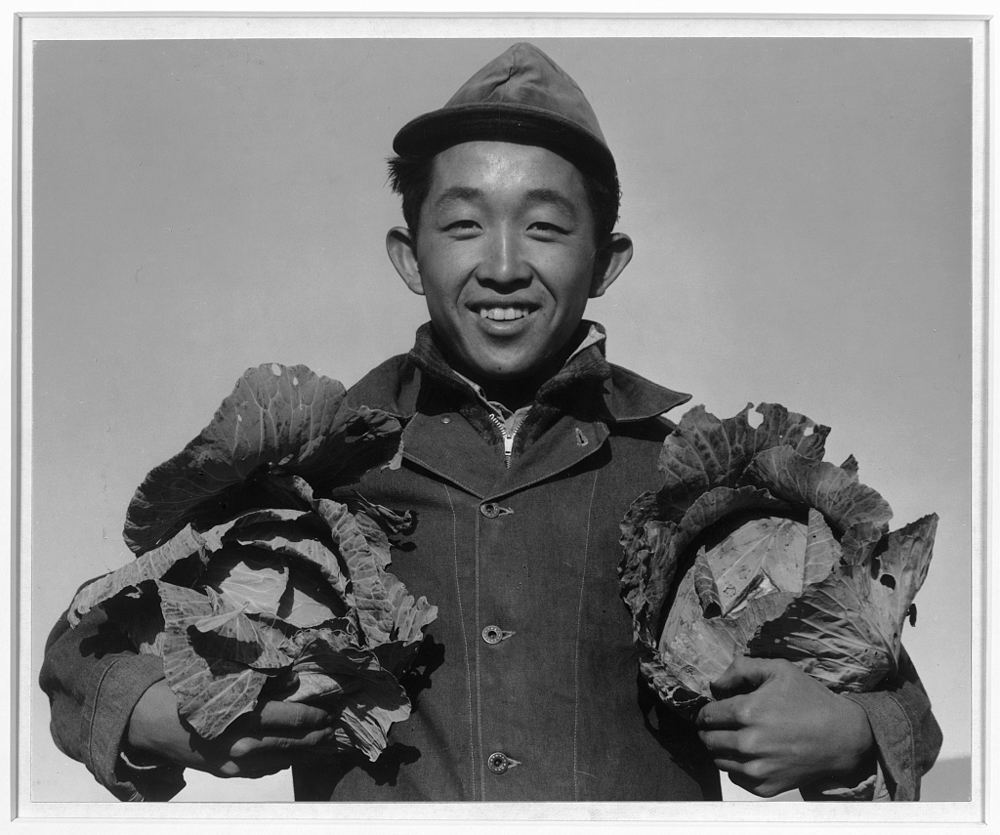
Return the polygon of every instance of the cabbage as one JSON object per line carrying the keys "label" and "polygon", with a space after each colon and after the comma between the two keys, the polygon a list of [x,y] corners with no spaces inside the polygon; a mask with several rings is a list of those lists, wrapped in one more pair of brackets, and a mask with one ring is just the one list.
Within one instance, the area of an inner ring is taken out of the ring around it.
{"label": "cabbage", "polygon": [[733,418],[720,420],[699,406],[688,411],[662,447],[658,463],[664,486],[635,499],[621,525],[624,554],[619,569],[623,597],[631,612],[642,674],[664,702],[690,718],[712,697],[710,686],[738,655],[787,659],[836,692],[868,691],[897,669],[903,621],[915,622],[914,597],[926,578],[938,518],[933,513],[890,534],[891,508],[877,492],[858,482],[857,463],[852,456],[839,467],[822,460],[829,429],[773,403],[759,405],[760,426],[749,425],[749,405]]}
{"label": "cabbage", "polygon": [[436,607],[407,593],[405,586],[388,571],[391,536],[410,532],[414,520],[355,495],[345,503],[328,497],[337,486],[348,485],[373,466],[396,466],[401,430],[398,420],[382,411],[346,407],[344,386],[303,367],[273,364],[247,370],[207,427],[179,453],[149,473],[129,505],[123,537],[137,559],[80,589],[66,614],[74,627],[88,610],[100,603],[141,652],[159,656],[183,717],[201,737],[212,739],[262,699],[276,698],[322,705],[338,715],[335,750],[358,749],[374,761],[385,747],[390,726],[410,715],[410,702],[398,679],[412,665],[425,627],[436,618]]}

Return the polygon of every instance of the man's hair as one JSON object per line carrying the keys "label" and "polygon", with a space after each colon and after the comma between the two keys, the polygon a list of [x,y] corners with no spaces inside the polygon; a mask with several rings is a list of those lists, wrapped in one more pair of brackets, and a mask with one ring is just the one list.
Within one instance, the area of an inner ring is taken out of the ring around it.
{"label": "man's hair", "polygon": [[[434,155],[400,155],[388,159],[389,179],[392,190],[401,196],[404,220],[412,235],[417,236],[420,211],[430,189]],[[611,235],[619,215],[621,192],[617,174],[613,172],[600,176],[578,168],[581,173],[588,201],[594,221],[595,242],[600,243]]]}

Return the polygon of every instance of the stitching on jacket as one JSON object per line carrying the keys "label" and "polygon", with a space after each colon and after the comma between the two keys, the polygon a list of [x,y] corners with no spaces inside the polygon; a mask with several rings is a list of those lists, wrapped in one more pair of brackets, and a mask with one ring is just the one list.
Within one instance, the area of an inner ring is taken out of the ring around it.
{"label": "stitching on jacket", "polygon": [[469,486],[459,481],[452,476],[430,465],[423,460],[408,452],[404,449],[404,458],[418,465],[424,469],[444,479],[451,481],[464,490],[477,498],[481,499],[485,498],[485,496]]}
{"label": "stitching on jacket", "polygon": [[[892,712],[890,707],[879,706],[879,702],[871,703],[867,697],[875,695],[874,691],[863,693],[842,693],[843,697],[860,706],[865,712],[871,726],[876,750],[876,762],[874,774],[852,789],[868,792],[852,799],[876,801],[893,800],[889,792],[890,781],[898,790],[899,784],[895,768],[889,769],[889,763],[898,764],[901,757],[889,754],[889,747],[879,729],[885,724],[885,712]],[[890,692],[878,691],[879,696],[883,695],[899,709],[900,703]],[[821,797],[828,799],[832,796],[827,790],[819,791]],[[903,763],[901,767],[904,771],[912,767],[911,763]],[[865,789],[866,783],[871,784]]]}
{"label": "stitching on jacket", "polygon": [[[88,765],[95,762],[94,741],[95,725],[96,723],[92,720],[94,704],[86,705],[82,717],[85,724],[87,736],[87,756],[89,761]],[[102,670],[96,687],[91,691],[95,694],[94,703],[98,701],[100,692],[111,665],[109,665]]]}
{"label": "stitching on jacket", "polygon": [[[907,726],[909,742],[910,758],[902,776],[907,777],[914,772],[916,765],[916,760],[915,741],[917,730],[914,726],[908,713],[900,698],[893,693],[889,693],[890,697],[897,704]],[[907,780],[907,784],[904,791],[904,798],[908,800],[919,800],[919,795],[918,788],[919,782],[909,786],[909,780]],[[897,783],[897,793],[900,787]]]}
{"label": "stitching on jacket", "polygon": [[580,793],[578,779],[578,744],[579,698],[580,694],[579,681],[579,663],[583,606],[587,565],[589,558],[589,545],[593,507],[599,470],[595,470],[590,500],[587,513],[587,527],[584,550],[584,560],[581,575],[578,608],[577,628],[574,655],[574,709],[573,732],[572,761],[574,800],[579,800]]}
{"label": "stitching on jacket", "polygon": [[100,700],[100,694],[111,669],[120,661],[117,659],[104,668],[94,692],[94,703],[89,705],[89,710],[83,710],[83,720],[87,727],[87,758],[89,762],[85,763],[101,784],[108,776],[118,787],[129,790],[129,795],[121,799],[128,801],[140,800],[139,793],[134,786],[120,783],[114,774],[104,776],[104,779],[96,773],[97,760],[94,749],[95,742],[94,737],[97,723],[93,720],[94,707]]}
{"label": "stitching on jacket", "polygon": [[[480,779],[479,799],[485,801],[485,775],[482,721],[481,696],[481,673],[480,642],[475,640],[476,669],[475,674],[476,729],[479,747],[478,768]],[[475,516],[474,539],[474,553],[475,623],[478,627],[481,618],[480,610],[480,516],[477,512]]]}
{"label": "stitching on jacket", "polygon": [[[899,774],[890,772],[891,779],[895,786],[895,792],[891,795],[891,800],[915,800],[914,794],[916,786],[910,783],[909,777],[913,770],[915,761],[914,738],[914,728],[903,703],[895,693],[885,691],[888,701],[895,706],[907,730],[907,736],[909,740],[909,761],[902,764]],[[878,748],[879,741],[875,740]]]}
{"label": "stitching on jacket", "polygon": [[459,622],[461,626],[466,665],[466,679],[469,702],[469,721],[471,772],[472,784],[474,788],[476,780],[476,749],[474,735],[474,719],[472,709],[472,692],[471,669],[464,613],[461,600],[460,581],[458,555],[457,517],[454,505],[447,485],[442,485],[444,489],[452,515],[453,523],[453,550],[455,570],[456,597],[458,606]]}

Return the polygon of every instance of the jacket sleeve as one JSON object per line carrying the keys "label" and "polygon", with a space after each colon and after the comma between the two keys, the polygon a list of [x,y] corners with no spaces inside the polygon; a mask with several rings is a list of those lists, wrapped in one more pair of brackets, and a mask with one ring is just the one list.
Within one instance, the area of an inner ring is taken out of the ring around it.
{"label": "jacket sleeve", "polygon": [[901,649],[898,672],[871,693],[843,694],[865,709],[874,737],[878,759],[876,775],[854,790],[820,790],[818,786],[802,788],[803,798],[807,800],[852,798],[882,800],[915,801],[920,799],[920,781],[936,761],[942,742],[942,732],[932,712],[929,698],[905,649]]}
{"label": "jacket sleeve", "polygon": [[48,637],[40,679],[40,686],[49,698],[51,709],[50,729],[57,747],[68,756],[84,764],[99,783],[120,800],[168,800],[184,787],[183,769],[171,766],[142,767],[131,764],[123,755],[123,744],[132,712],[145,690],[164,677],[162,662],[157,656],[138,654],[125,636],[109,622],[103,610],[96,607],[73,629],[63,614]]}

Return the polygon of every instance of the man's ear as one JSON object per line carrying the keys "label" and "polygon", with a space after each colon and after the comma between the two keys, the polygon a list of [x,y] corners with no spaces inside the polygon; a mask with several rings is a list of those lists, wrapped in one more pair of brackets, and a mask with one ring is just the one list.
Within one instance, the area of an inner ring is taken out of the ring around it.
{"label": "man's ear", "polygon": [[589,297],[594,298],[602,296],[607,289],[625,268],[631,259],[633,252],[633,245],[631,239],[623,233],[612,233],[598,249],[595,257],[593,277]]}
{"label": "man's ear", "polygon": [[416,255],[416,242],[414,237],[406,227],[394,227],[387,232],[386,243],[388,255],[395,269],[409,289],[416,294],[425,295]]}

